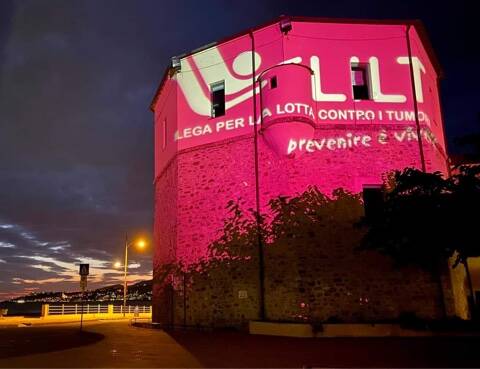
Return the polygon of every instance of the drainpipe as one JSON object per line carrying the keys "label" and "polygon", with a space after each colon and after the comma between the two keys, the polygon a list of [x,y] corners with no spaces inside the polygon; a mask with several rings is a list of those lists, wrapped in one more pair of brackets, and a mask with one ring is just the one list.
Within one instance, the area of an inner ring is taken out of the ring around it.
{"label": "drainpipe", "polygon": [[[414,105],[416,128],[418,139],[422,171],[426,173],[426,168],[425,161],[422,138],[419,120],[418,107],[418,103],[416,95],[416,90],[414,76],[412,55],[410,38],[409,31],[410,33],[411,24],[408,24],[406,30],[406,35],[409,63],[410,77],[413,97]],[[441,302],[440,301],[443,318],[446,316],[446,311],[445,298],[443,286],[442,281],[442,268],[439,266],[437,266],[437,270],[439,281],[439,290]]]}
{"label": "drainpipe", "polygon": [[256,91],[255,44],[254,35],[251,29],[249,33],[251,39],[252,67],[252,87],[253,109],[253,118],[254,122],[253,126],[254,134],[254,155],[255,177],[255,190],[256,212],[255,216],[256,220],[259,264],[259,320],[261,321],[265,320],[265,290],[264,283],[265,285],[264,276],[264,249],[261,231],[260,202],[259,179],[258,148],[257,112]]}
{"label": "drainpipe", "polygon": [[420,125],[419,121],[418,106],[414,76],[411,47],[409,32],[410,32],[411,24],[407,24],[406,34],[407,46],[409,59],[409,63],[410,77],[413,97],[416,127],[417,134],[418,138],[419,148],[421,163],[422,171],[426,172],[425,160]]}
{"label": "drainpipe", "polygon": [[451,159],[448,154],[448,149],[446,140],[445,123],[443,108],[443,106],[441,102],[441,89],[439,77],[437,75],[436,80],[436,84],[439,102],[440,115],[442,123],[443,142],[442,142],[444,146],[445,160],[447,171],[448,179],[452,176],[451,166],[452,162]]}

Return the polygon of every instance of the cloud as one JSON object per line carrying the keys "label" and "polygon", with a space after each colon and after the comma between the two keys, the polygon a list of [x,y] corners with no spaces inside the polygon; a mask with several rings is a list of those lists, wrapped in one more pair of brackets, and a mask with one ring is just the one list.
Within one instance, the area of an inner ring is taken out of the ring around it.
{"label": "cloud", "polygon": [[50,266],[41,264],[36,264],[32,265],[29,265],[33,268],[37,268],[45,271],[50,272],[52,271],[52,268]]}
{"label": "cloud", "polygon": [[[11,245],[15,244],[15,248],[8,247],[9,254],[5,254],[7,248],[2,248],[4,255],[1,260],[2,266],[2,273],[0,277],[0,283],[2,283],[2,290],[8,288],[11,292],[11,296],[21,295],[21,291],[26,292],[24,286],[33,286],[47,290],[75,291],[79,289],[78,263],[90,263],[89,288],[95,288],[110,284],[121,283],[123,279],[123,271],[113,269],[111,254],[104,250],[98,250],[101,252],[91,252],[87,250],[81,254],[66,240],[45,240],[29,228],[18,224],[8,223],[12,226],[0,228],[0,237],[9,241],[2,241],[2,245]],[[132,253],[132,261],[129,267],[128,281],[137,281],[143,278],[152,278],[148,267],[142,269],[142,263],[134,260],[136,255]],[[123,246],[118,249],[123,251]]]}
{"label": "cloud", "polygon": [[54,283],[59,282],[64,282],[66,278],[57,277],[57,278],[37,279],[26,279],[17,277],[12,279],[12,283],[21,285],[26,284],[31,284],[38,285]]}

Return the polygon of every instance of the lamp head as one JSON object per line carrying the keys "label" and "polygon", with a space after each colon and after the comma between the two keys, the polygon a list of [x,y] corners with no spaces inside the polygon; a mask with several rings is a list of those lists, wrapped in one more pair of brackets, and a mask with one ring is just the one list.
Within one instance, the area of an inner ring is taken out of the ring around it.
{"label": "lamp head", "polygon": [[135,244],[138,249],[144,249],[146,245],[146,244],[145,240],[141,239],[137,241],[136,244]]}

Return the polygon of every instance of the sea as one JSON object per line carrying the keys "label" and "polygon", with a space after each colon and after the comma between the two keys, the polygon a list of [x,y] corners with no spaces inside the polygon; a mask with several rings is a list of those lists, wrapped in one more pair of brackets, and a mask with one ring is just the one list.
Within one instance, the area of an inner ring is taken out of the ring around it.
{"label": "sea", "polygon": [[27,302],[23,303],[7,302],[0,302],[0,309],[8,309],[7,316],[40,316],[41,314],[42,302]]}

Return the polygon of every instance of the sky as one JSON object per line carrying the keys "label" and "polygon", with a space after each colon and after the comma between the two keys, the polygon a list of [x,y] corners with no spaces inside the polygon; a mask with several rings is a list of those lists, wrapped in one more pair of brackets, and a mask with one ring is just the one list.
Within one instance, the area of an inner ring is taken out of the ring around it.
{"label": "sky", "polygon": [[[121,259],[126,231],[131,239],[139,236],[151,237],[153,218],[153,117],[149,105],[171,56],[177,55],[268,21],[282,14],[304,16],[381,19],[419,19],[423,21],[444,71],[441,90],[449,152],[456,155],[466,149],[455,140],[469,133],[480,132],[479,88],[480,84],[478,34],[476,12],[467,1],[435,1],[403,0],[398,2],[381,0],[292,1],[272,0],[241,1],[155,0],[0,0],[0,300],[35,291],[78,291],[77,263],[91,263],[90,288],[121,282],[122,272],[113,268],[113,263]],[[130,280],[151,279],[151,248],[146,252],[130,251]]]}

